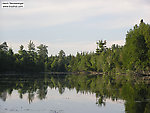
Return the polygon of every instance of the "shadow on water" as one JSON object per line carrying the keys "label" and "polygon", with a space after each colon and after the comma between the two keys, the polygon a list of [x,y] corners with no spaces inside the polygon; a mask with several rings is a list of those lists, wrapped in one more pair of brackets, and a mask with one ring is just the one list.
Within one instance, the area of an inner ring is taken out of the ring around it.
{"label": "shadow on water", "polygon": [[48,88],[57,88],[60,94],[64,93],[66,88],[72,90],[70,89],[75,89],[77,93],[81,93],[84,94],[88,93],[95,94],[96,96],[96,101],[95,103],[99,106],[105,106],[106,104],[106,99],[110,99],[113,101],[124,100],[125,108],[125,112],[128,113],[150,113],[150,89],[149,84],[146,84],[145,82],[138,78],[132,78],[132,76],[116,75],[67,75],[63,75],[35,74],[30,75],[26,74],[22,75],[8,75],[4,74],[6,75],[0,75],[0,98],[4,101],[6,101],[7,97],[7,96],[12,94],[13,90],[17,90],[19,94],[19,96],[22,100],[24,94],[27,94],[29,103],[31,103],[34,99],[36,94],[40,100],[46,99]]}

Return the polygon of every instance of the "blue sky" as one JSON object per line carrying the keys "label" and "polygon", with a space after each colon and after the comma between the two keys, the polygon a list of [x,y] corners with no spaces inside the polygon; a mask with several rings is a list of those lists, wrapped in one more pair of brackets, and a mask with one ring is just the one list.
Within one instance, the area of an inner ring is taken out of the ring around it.
{"label": "blue sky", "polygon": [[103,39],[103,40],[107,40],[107,45],[110,46],[114,43],[116,44],[123,45],[125,41],[125,36],[128,30],[132,28],[135,24],[139,24],[139,21],[143,18],[145,23],[150,23],[150,0],[24,0],[24,8],[0,8],[0,43],[4,42],[4,41],[8,42],[8,45],[13,48],[16,53],[22,43],[27,49],[27,45],[30,39],[35,43],[36,47],[37,46],[42,43],[48,46],[49,51],[49,55],[53,54],[54,55],[58,53],[62,49],[68,54],[76,54],[76,52],[87,51],[95,51],[96,47],[96,41]]}

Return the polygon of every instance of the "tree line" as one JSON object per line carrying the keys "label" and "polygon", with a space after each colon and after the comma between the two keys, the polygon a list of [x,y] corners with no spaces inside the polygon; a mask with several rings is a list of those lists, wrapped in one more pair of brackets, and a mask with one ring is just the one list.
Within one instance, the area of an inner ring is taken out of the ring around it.
{"label": "tree line", "polygon": [[74,55],[66,55],[64,51],[62,50],[57,54],[59,55],[52,56],[48,56],[48,50],[46,45],[42,44],[36,47],[34,43],[31,40],[28,45],[28,50],[25,50],[23,45],[21,45],[19,50],[18,53],[14,53],[12,48],[8,47],[6,42],[0,44],[0,72],[40,72],[44,71],[59,72],[70,72],[85,71],[106,72],[111,72],[132,71],[144,74],[149,74],[150,72],[150,25],[145,23],[141,20],[139,25],[136,24],[133,28],[128,31],[126,35],[126,41],[124,46],[121,46],[113,44],[110,48],[106,48],[106,41],[100,40],[96,42],[97,46],[97,48],[95,52],[88,53],[86,52],[77,53],[74,57]]}

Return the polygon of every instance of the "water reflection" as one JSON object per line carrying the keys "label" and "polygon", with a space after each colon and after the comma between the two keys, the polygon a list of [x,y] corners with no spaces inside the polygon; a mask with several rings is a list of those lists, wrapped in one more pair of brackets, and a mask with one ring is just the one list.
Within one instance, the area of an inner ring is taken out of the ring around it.
{"label": "water reflection", "polygon": [[[106,100],[110,99],[113,101],[124,100],[125,102],[125,112],[128,113],[150,113],[150,89],[149,84],[147,84],[141,80],[139,79],[131,78],[131,76],[113,75],[98,76],[92,75],[45,75],[39,74],[29,75],[25,74],[27,75],[0,75],[0,97],[3,101],[7,101],[8,95],[10,95],[11,96],[13,91],[17,91],[19,95],[20,99],[23,99],[23,95],[27,95],[29,104],[33,102],[36,97],[40,100],[46,100],[49,94],[48,93],[48,89],[57,89],[61,95],[64,94],[65,90],[73,90],[75,89],[77,93],[86,94],[95,94],[96,96],[96,102],[95,100],[96,105],[101,106],[105,106],[106,104]],[[70,99],[67,96],[66,99]]]}

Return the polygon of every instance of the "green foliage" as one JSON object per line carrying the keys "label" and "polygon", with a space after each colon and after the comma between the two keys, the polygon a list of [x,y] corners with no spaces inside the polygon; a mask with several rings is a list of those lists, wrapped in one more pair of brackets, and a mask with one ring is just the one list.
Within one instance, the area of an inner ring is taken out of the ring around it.
{"label": "green foliage", "polygon": [[30,51],[34,51],[35,50],[35,46],[33,42],[32,43],[31,39],[28,45],[28,50]]}
{"label": "green foliage", "polygon": [[0,50],[6,52],[8,51],[8,47],[6,42],[4,42],[4,43],[0,45]]}
{"label": "green foliage", "polygon": [[48,52],[47,48],[48,46],[41,44],[36,48],[38,48],[37,53],[38,51],[39,59],[40,61],[45,62],[43,61],[47,60],[48,56]]}
{"label": "green foliage", "polygon": [[20,46],[20,51],[19,49],[18,53],[14,54],[12,49],[10,47],[9,50],[6,42],[5,42],[1,44],[0,45],[0,72],[29,72],[44,71],[46,62],[48,57],[48,53],[47,46],[43,45],[38,46],[38,52],[35,51],[35,46],[33,42],[31,40],[28,45],[28,50],[30,51],[25,50],[23,45]]}
{"label": "green foliage", "polygon": [[52,55],[48,57],[48,46],[41,44],[36,49],[34,44],[30,39],[28,46],[28,50],[25,50],[23,45],[20,46],[20,51],[19,49],[18,53],[14,54],[12,49],[8,47],[6,42],[0,44],[0,72],[13,71],[29,72],[40,71],[64,72],[68,71],[71,72],[94,71],[106,73],[111,72],[115,73],[119,73],[122,71],[132,71],[137,72],[141,74],[149,74],[150,72],[150,25],[144,23],[142,19],[140,25],[135,25],[133,29],[130,29],[127,33],[126,38],[126,42],[124,46],[121,46],[113,44],[112,47],[108,48],[106,46],[106,41],[100,40],[96,42],[97,46],[96,53],[77,52],[76,56],[72,55],[70,55],[66,56],[65,52],[61,49],[57,56],[52,56]]}
{"label": "green foliage", "polygon": [[98,40],[100,41],[96,42],[97,45],[96,54],[99,54],[106,51],[107,47],[106,49],[106,39],[103,43],[103,40]]}
{"label": "green foliage", "polygon": [[149,51],[150,47],[149,49],[150,31],[150,25],[146,24],[141,20],[141,22],[139,26],[135,25],[133,31],[132,29],[127,33],[126,38],[126,43],[123,49],[123,64],[124,68],[126,67],[127,69],[137,71],[149,71],[149,65],[150,67],[149,60],[150,60],[149,57]]}

